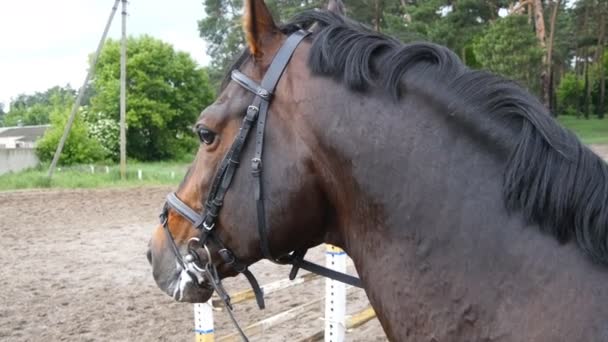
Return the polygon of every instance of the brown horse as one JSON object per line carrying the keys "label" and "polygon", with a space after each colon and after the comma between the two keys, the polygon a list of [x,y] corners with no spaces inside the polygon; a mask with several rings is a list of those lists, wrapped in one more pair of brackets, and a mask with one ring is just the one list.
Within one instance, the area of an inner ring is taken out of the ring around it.
{"label": "brown horse", "polygon": [[[266,127],[262,178],[269,251],[276,256],[327,242],[344,248],[353,260],[369,298],[389,339],[396,341],[608,341],[608,169],[605,163],[553,120],[539,102],[515,84],[484,72],[468,70],[447,48],[427,43],[402,44],[331,12],[311,11],[298,16],[292,24],[278,28],[262,0],[246,0],[244,25],[248,48],[233,67],[257,82],[266,74],[274,56],[292,32],[314,25],[315,31],[296,48],[272,96]],[[213,179],[238,132],[254,95],[229,78],[214,104],[205,109],[195,125],[202,142],[196,158],[176,194],[186,205],[201,212]],[[167,235],[159,225],[151,239],[149,256],[159,288],[183,302],[204,302],[213,294],[205,280],[199,284],[183,269],[176,253],[187,254],[188,239],[201,235],[198,229],[174,209],[167,209]],[[218,238],[246,266],[263,258],[257,226],[259,213],[253,197],[257,189],[246,164],[237,169],[213,228]],[[221,278],[237,274],[218,254],[218,245],[209,242],[210,257]],[[251,159],[257,147],[250,138],[243,147],[243,160]]]}

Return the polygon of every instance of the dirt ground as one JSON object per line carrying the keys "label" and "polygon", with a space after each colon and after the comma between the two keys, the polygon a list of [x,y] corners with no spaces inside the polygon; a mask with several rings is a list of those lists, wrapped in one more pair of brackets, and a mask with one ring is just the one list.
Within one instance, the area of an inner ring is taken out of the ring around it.
{"label": "dirt ground", "polygon": [[[146,246],[165,195],[172,189],[166,187],[90,190],[49,190],[0,193],[0,341],[193,341],[193,305],[174,302],[157,288],[152,278],[151,269],[145,257]],[[236,305],[236,317],[245,325],[319,298],[324,294],[324,284],[321,279],[308,284],[267,296],[267,310],[259,311],[253,302]],[[323,327],[323,301],[311,311],[281,325],[265,331],[263,335],[251,336],[254,341],[291,341],[310,335]],[[347,334],[349,341],[381,341],[386,339],[377,319]],[[251,268],[262,284],[287,277],[288,268],[268,263],[260,263]],[[363,290],[354,290],[349,293],[347,313],[353,313],[367,306],[367,299]],[[225,313],[216,311],[216,338],[234,332]],[[243,277],[226,281],[227,289],[232,292],[248,287]],[[309,255],[314,260],[323,262],[324,256],[323,250],[318,248]]]}

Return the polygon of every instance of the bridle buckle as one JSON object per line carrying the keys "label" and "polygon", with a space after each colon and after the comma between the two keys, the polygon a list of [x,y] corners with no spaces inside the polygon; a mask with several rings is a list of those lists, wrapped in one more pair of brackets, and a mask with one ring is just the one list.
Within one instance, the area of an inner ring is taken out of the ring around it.
{"label": "bridle buckle", "polygon": [[252,122],[256,120],[259,112],[259,108],[257,106],[251,105],[249,106],[248,106],[245,118],[249,121]]}
{"label": "bridle buckle", "polygon": [[264,99],[268,99],[270,96],[270,92],[267,90],[263,88],[259,88],[261,89],[258,89],[257,94],[258,95]]}
{"label": "bridle buckle", "polygon": [[206,221],[203,221],[202,225],[205,230],[208,231],[212,231],[215,226],[215,222],[211,223],[211,225],[208,225]]}
{"label": "bridle buckle", "polygon": [[255,173],[259,173],[261,169],[262,163],[261,159],[256,157],[254,158],[252,158],[251,163],[252,172]]}

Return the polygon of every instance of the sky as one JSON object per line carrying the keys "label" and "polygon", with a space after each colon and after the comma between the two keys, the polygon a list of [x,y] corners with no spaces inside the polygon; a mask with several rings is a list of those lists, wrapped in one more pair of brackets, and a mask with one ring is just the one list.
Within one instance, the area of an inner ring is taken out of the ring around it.
{"label": "sky", "polygon": [[[10,1],[2,1],[0,16],[0,102],[8,106],[11,98],[23,93],[31,93],[45,90],[56,85],[64,86],[69,83],[74,89],[80,87],[86,75],[88,55],[96,49],[115,0],[24,0]],[[196,22],[205,16],[202,0],[129,0],[128,7],[127,31],[129,35],[147,34],[172,44],[176,49],[188,52],[201,65],[205,65],[209,62],[204,41],[199,36]],[[120,38],[121,26],[120,7],[114,18],[109,37]]]}

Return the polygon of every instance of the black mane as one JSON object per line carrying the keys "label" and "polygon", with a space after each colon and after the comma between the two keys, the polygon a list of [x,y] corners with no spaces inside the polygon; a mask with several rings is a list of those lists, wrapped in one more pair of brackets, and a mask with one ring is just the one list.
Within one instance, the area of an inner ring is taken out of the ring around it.
{"label": "black mane", "polygon": [[[608,265],[608,167],[601,159],[585,146],[571,133],[558,124],[539,101],[516,83],[486,72],[468,69],[453,52],[442,46],[425,42],[403,43],[373,31],[354,21],[327,11],[306,11],[295,18],[293,22],[282,29],[287,35],[299,28],[310,28],[314,23],[315,29],[308,64],[314,74],[333,78],[353,91],[366,91],[373,88],[382,90],[396,100],[415,82],[417,87],[428,89],[434,100],[446,104],[449,115],[456,115],[499,143],[505,145],[508,159],[505,165],[503,192],[507,210],[521,211],[526,219],[539,225],[542,230],[552,234],[562,243],[575,239],[583,250],[595,261]],[[495,130],[506,127],[510,133],[507,139]],[[238,67],[248,56],[244,53],[234,67]]]}

